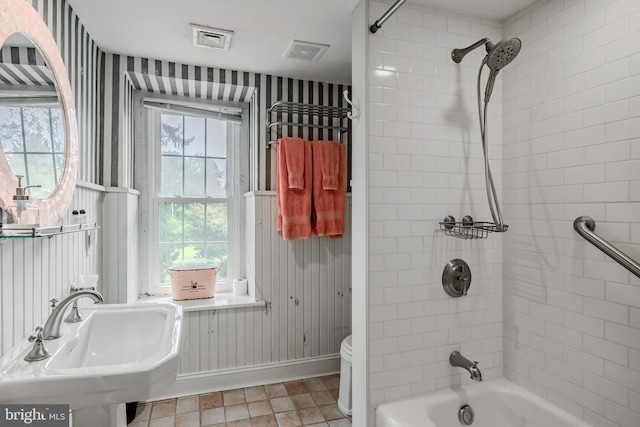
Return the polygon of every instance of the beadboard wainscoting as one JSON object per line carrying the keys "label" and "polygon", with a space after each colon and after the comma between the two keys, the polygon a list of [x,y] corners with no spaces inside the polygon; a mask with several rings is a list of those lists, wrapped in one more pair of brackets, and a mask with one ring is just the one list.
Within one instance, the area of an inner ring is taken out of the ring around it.
{"label": "beadboard wainscoting", "polygon": [[266,307],[212,310],[185,312],[177,383],[157,398],[183,395],[323,374],[339,371],[339,354],[341,342],[351,332],[351,218],[350,197],[348,197],[345,218],[347,224],[344,238],[313,237],[307,240],[284,241],[275,227],[276,204],[274,192],[247,192],[247,270],[253,272],[248,278],[257,298],[266,300]]}
{"label": "beadboard wainscoting", "polygon": [[[5,353],[19,341],[32,332],[35,327],[43,325],[49,313],[49,301],[52,297],[60,300],[69,293],[70,282],[78,281],[80,274],[93,274],[98,271],[101,264],[100,240],[102,236],[102,229],[88,232],[80,232],[41,238],[7,239],[0,246],[0,329],[2,333],[0,343],[0,355]],[[86,209],[89,220],[100,223],[102,216],[100,210],[102,192],[91,185],[78,184],[72,203],[72,209]],[[69,224],[72,220],[69,213],[62,222]],[[96,244],[87,245],[88,234]],[[102,291],[103,281],[99,280],[97,290]]]}

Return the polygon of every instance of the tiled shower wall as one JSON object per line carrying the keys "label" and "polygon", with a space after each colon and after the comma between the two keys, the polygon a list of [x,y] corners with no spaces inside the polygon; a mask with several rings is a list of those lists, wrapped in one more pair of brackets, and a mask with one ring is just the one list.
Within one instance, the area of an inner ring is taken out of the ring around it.
{"label": "tiled shower wall", "polygon": [[597,426],[640,426],[640,281],[572,231],[574,218],[589,215],[597,222],[595,232],[637,260],[640,256],[640,2],[629,0],[599,0],[567,1],[553,0],[539,2],[508,20],[503,34],[522,38],[523,48],[517,60],[504,70],[504,182],[505,216],[512,226],[505,236],[504,280],[505,294],[505,376]]}
{"label": "tiled shower wall", "polygon": [[[468,372],[449,366],[448,357],[454,349],[480,363],[484,378],[496,378],[502,375],[502,234],[491,235],[487,240],[462,240],[442,235],[438,225],[449,213],[459,219],[468,214],[480,222],[490,218],[485,195],[482,153],[477,119],[475,78],[482,59],[482,52],[469,54],[461,65],[456,65],[449,56],[453,48],[467,46],[483,37],[500,40],[502,32],[497,22],[442,13],[407,3],[376,34],[369,36],[369,138],[368,142],[369,252],[369,370],[370,406],[375,407],[381,403],[470,381]],[[456,299],[447,296],[441,286],[442,271],[448,261],[459,257],[471,265],[472,281],[468,296]],[[497,186],[501,186],[501,139],[502,120],[501,91],[499,81],[489,113],[490,154]],[[370,2],[370,23],[389,9],[390,3]]]}

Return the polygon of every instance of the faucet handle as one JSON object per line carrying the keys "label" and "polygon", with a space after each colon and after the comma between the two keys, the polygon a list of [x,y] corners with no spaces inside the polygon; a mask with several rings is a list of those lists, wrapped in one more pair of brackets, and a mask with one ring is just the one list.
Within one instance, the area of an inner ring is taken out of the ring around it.
{"label": "faucet handle", "polygon": [[42,326],[37,326],[39,327],[36,327],[32,335],[29,336],[28,339],[29,342],[33,342],[37,339],[39,338],[42,339],[42,336],[43,330]]}
{"label": "faucet handle", "polygon": [[47,358],[50,356],[50,352],[45,348],[43,341],[43,328],[39,326],[34,330],[35,336],[30,336],[29,339],[30,342],[34,342],[34,345],[30,351],[25,355],[24,360],[28,362],[33,362],[42,360]]}
{"label": "faucet handle", "polygon": [[52,304],[49,306],[53,309],[57,308],[56,307],[56,303],[57,305],[58,300],[57,298],[53,298],[48,301]]}

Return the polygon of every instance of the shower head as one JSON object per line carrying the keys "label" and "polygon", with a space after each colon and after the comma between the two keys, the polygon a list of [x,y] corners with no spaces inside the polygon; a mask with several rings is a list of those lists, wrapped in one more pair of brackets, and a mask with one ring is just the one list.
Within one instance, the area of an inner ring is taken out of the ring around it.
{"label": "shower head", "polygon": [[484,38],[465,48],[452,50],[451,55],[454,62],[459,63],[461,62],[465,55],[484,44],[487,52],[486,62],[488,67],[493,70],[499,70],[512,61],[519,52],[521,47],[521,41],[517,38],[504,39],[496,44],[493,44],[488,38]]}
{"label": "shower head", "polygon": [[502,40],[495,45],[489,41],[486,42],[486,48],[487,54],[483,61],[490,69],[490,74],[487,83],[484,102],[488,103],[491,96],[497,75],[499,71],[515,59],[521,48],[521,41],[517,38],[510,38]]}
{"label": "shower head", "polygon": [[487,57],[486,60],[487,65],[491,70],[498,71],[510,63],[518,54],[521,48],[521,41],[517,38],[509,38],[501,41],[494,45],[490,40],[486,42]]}

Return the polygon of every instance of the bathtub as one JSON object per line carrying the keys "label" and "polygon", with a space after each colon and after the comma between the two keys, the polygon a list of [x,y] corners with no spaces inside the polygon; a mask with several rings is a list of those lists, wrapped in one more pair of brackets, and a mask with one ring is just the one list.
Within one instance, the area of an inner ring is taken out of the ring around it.
{"label": "bathtub", "polygon": [[[376,410],[376,427],[460,427],[464,425],[459,419],[459,412],[463,406],[468,405],[473,409],[474,421],[470,425],[474,427],[590,427],[587,423],[564,411],[535,395],[504,379],[500,379],[464,385],[438,391],[418,397],[391,403],[382,404]],[[466,415],[468,420],[470,416],[467,408]]]}

